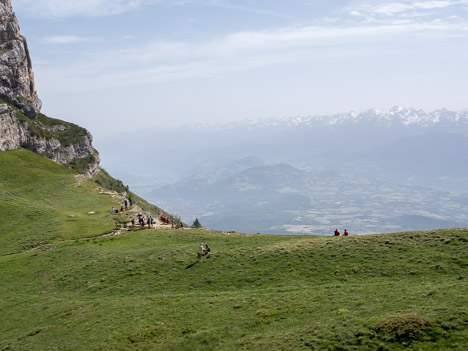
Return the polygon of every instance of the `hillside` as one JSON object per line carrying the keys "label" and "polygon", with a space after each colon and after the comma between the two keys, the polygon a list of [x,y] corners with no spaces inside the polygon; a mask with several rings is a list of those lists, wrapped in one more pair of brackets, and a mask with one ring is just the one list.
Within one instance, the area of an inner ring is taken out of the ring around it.
{"label": "hillside", "polygon": [[[122,194],[109,191],[109,187],[124,191],[123,185],[102,171],[98,172],[94,180],[101,183],[104,187],[99,186],[85,177],[46,158],[37,155],[25,149],[19,149],[12,151],[0,152],[0,192],[2,200],[0,204],[0,254],[11,254],[41,246],[48,245],[58,241],[95,236],[111,232],[115,228],[128,221],[130,217],[125,216],[111,215],[110,211],[112,207],[120,208],[123,198]],[[139,207],[148,212],[156,213],[161,209],[149,204],[132,193],[128,193],[137,203]]]}
{"label": "hillside", "polygon": [[[343,238],[302,236],[249,235],[208,230],[137,230],[118,236],[102,237],[116,225],[108,210],[116,203],[110,194],[100,193],[96,184],[66,168],[23,149],[1,153],[0,193],[5,200],[0,203],[0,270],[3,274],[0,289],[0,350],[7,350],[276,350],[354,350],[396,350],[406,348],[416,350],[465,350],[468,345],[467,275],[468,229],[457,229]],[[207,242],[213,249],[211,257],[198,264],[195,254],[199,241]]]}

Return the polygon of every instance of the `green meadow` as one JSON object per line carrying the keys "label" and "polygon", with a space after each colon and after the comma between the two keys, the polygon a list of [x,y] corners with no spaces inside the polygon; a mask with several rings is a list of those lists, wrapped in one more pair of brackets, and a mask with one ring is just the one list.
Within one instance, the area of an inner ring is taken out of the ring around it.
{"label": "green meadow", "polygon": [[[461,350],[468,350],[468,230],[464,228],[367,236],[336,237],[250,235],[209,230],[135,230],[118,236],[102,237],[116,226],[116,217],[108,213],[115,200],[109,194],[100,194],[96,185],[87,181],[77,182],[76,173],[23,150],[0,153],[0,273],[0,350]],[[196,251],[199,242],[208,243],[212,249],[211,257],[197,262]]]}

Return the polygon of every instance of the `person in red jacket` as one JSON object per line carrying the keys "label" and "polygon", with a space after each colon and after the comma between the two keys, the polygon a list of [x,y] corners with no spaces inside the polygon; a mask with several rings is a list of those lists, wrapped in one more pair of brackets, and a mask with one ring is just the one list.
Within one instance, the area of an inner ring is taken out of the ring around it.
{"label": "person in red jacket", "polygon": [[344,231],[344,236],[348,236],[349,234],[348,230],[346,228]]}
{"label": "person in red jacket", "polygon": [[338,229],[336,229],[334,233],[335,236],[340,236],[340,233]]}

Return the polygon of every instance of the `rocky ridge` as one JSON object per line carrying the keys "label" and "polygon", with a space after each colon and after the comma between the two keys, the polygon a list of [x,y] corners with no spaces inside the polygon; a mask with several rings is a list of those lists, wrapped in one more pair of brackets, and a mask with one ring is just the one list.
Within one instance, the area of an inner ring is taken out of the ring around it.
{"label": "rocky ridge", "polygon": [[4,151],[22,147],[83,173],[87,178],[91,178],[99,169],[99,155],[92,145],[92,136],[88,131],[73,124],[47,117],[40,113],[42,103],[35,88],[34,75],[26,39],[20,33],[20,28],[16,17],[12,9],[11,0],[0,0],[0,151]]}

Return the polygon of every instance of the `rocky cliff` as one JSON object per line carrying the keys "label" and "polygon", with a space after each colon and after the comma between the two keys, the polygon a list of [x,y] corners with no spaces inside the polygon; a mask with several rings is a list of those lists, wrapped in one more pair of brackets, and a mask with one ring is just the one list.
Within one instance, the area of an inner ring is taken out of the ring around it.
{"label": "rocky cliff", "polygon": [[39,112],[41,107],[41,102],[35,89],[34,76],[26,39],[20,33],[20,29],[15,15],[12,10],[11,0],[0,0],[0,96],[2,99],[12,103],[21,108],[24,114],[30,118],[35,118]]}
{"label": "rocky cliff", "polygon": [[89,178],[93,176],[99,168],[99,159],[97,151],[92,147],[92,136],[88,131],[71,123],[49,118],[40,113],[42,103],[36,92],[31,60],[29,53],[26,39],[21,35],[18,22],[12,9],[11,0],[0,0],[0,152],[21,147],[25,148],[85,174]]}

